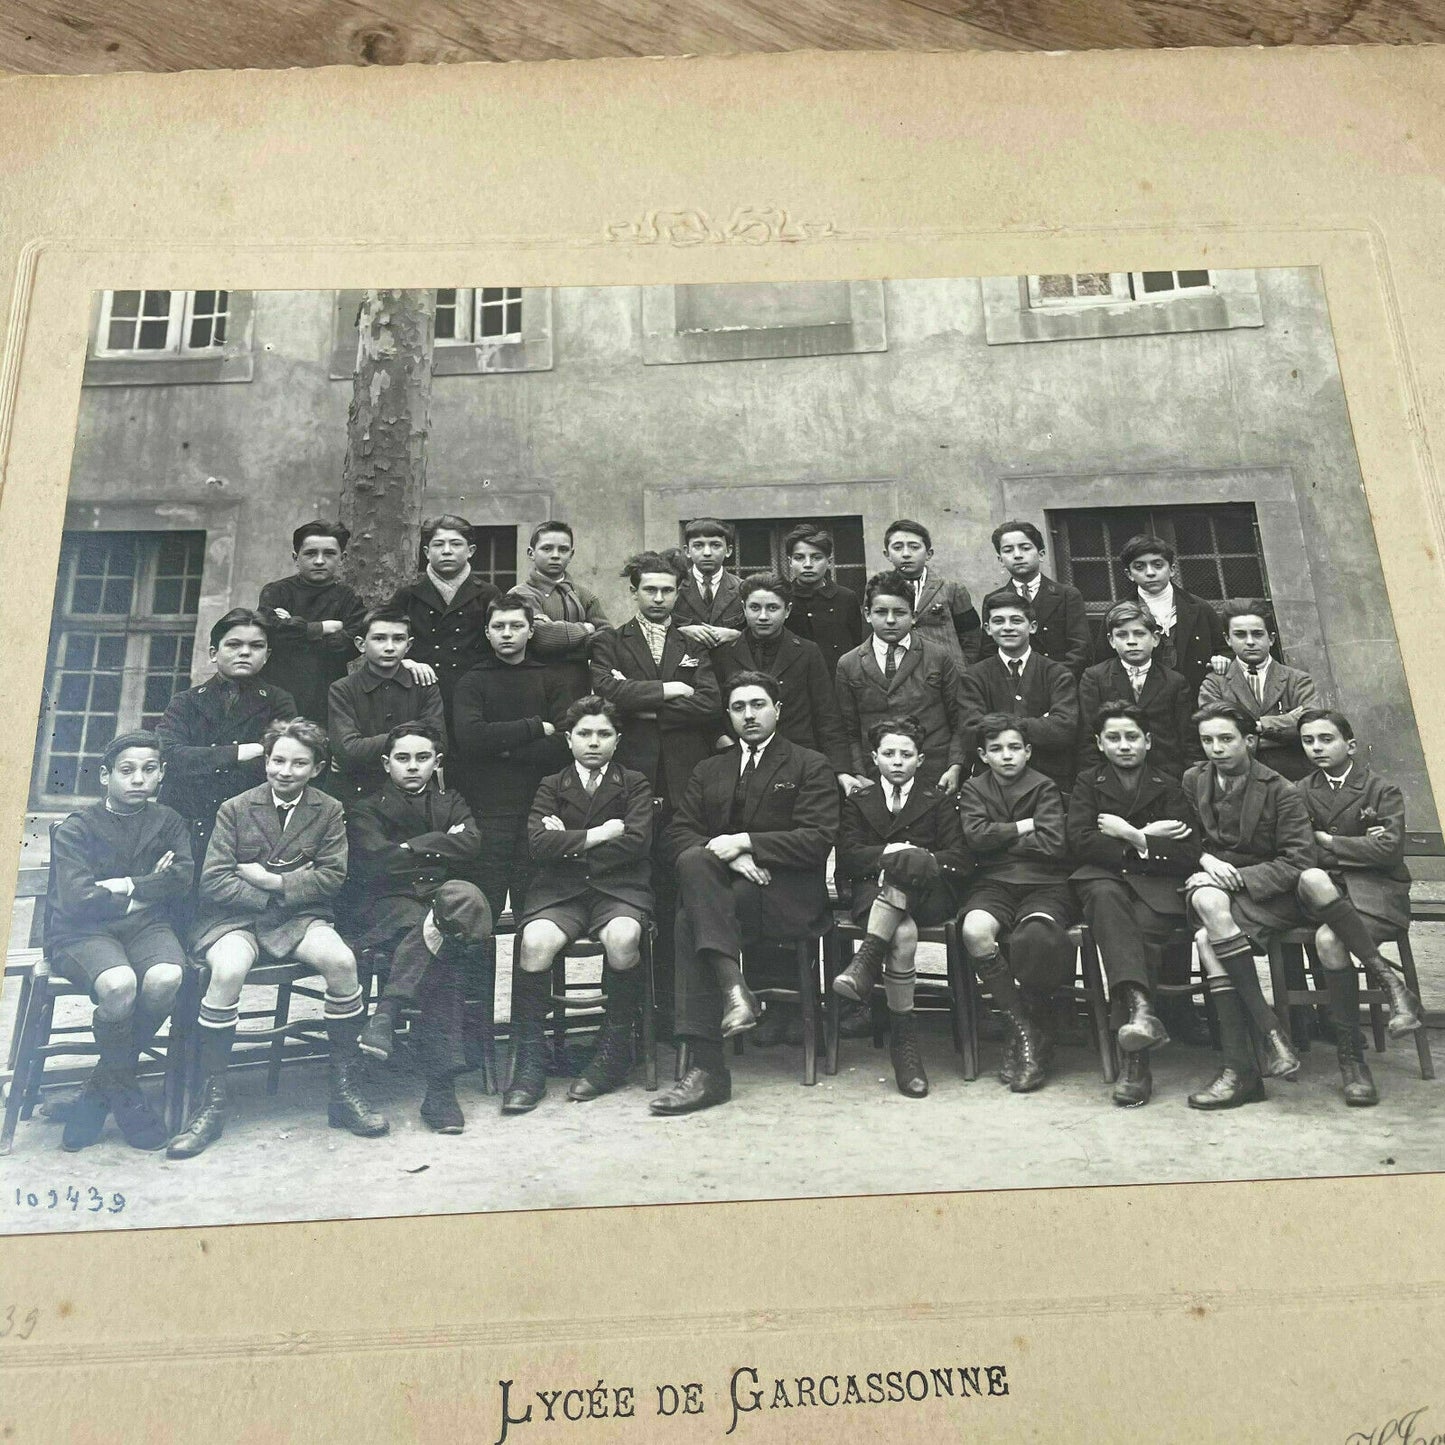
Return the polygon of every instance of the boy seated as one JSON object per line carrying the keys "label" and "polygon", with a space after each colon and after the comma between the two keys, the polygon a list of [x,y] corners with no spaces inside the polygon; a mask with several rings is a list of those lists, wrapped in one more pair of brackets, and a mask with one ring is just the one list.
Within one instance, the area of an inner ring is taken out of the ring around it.
{"label": "boy seated", "polygon": [[[1057,784],[1029,765],[1033,751],[1020,718],[997,711],[984,715],[975,726],[979,756],[986,771],[962,785],[959,803],[964,842],[975,860],[976,871],[965,898],[961,928],[962,941],[979,978],[1004,1016],[1013,1040],[999,1079],[1017,1093],[1037,1090],[1047,1079],[1053,995],[1074,978],[1074,948],[1067,931],[1073,920],[1066,849],[1064,808]],[[1007,935],[1007,963],[1000,951],[1000,935]]]}
{"label": "boy seated", "polygon": [[881,976],[890,1016],[890,1050],[897,1088],[907,1097],[924,1097],[929,1090],[913,1020],[918,929],[937,926],[956,915],[960,900],[959,888],[968,865],[957,807],[951,797],[918,781],[925,733],[915,717],[905,716],[876,723],[868,734],[880,785],[849,797],[843,806],[837,865],[840,895],[851,889],[851,917],[867,931],[850,964],[833,981],[833,990],[846,999],[868,1003]]}
{"label": "boy seated", "polygon": [[241,989],[263,951],[274,960],[304,963],[325,978],[325,1020],[330,1043],[331,1084],[328,1123],[368,1137],[387,1133],[387,1119],[368,1105],[358,1089],[359,1037],[365,1010],[354,955],[333,927],[333,902],[346,878],[347,848],[342,805],[311,785],[328,763],[326,733],[311,720],[296,718],[272,723],[262,739],[267,782],[227,800],[220,806],[199,882],[199,911],[193,945],[203,953],[210,976],[200,1007],[199,1028],[203,1093],[195,1114],[167,1148],[168,1158],[193,1158],[221,1136],[226,1118],[225,1072],[236,1031]]}
{"label": "boy seated", "polygon": [[519,967],[514,972],[512,1012],[516,1053],[511,1085],[503,1100],[503,1113],[522,1113],[535,1107],[545,1093],[546,1073],[543,1040],[549,972],[560,951],[584,936],[596,939],[604,949],[603,991],[608,1002],[592,1059],[567,1090],[569,1101],[587,1101],[623,1086],[633,1063],[633,1031],[641,1015],[643,984],[639,969],[642,932],[654,904],[650,884],[653,819],[653,791],[647,775],[623,768],[614,761],[620,734],[615,707],[594,694],[571,703],[562,724],[573,761],[567,768],[542,780],[527,819],[531,858],[540,865],[519,930]]}
{"label": "boy seated", "polygon": [[1153,1090],[1148,1050],[1168,1041],[1168,1035],[1152,1004],[1165,946],[1186,921],[1180,886],[1199,866],[1199,842],[1187,819],[1189,809],[1176,778],[1153,766],[1149,719],[1138,705],[1113,700],[1100,706],[1091,723],[1101,755],[1099,763],[1080,769],[1070,801],[1067,828],[1070,851],[1079,865],[1071,876],[1103,964],[1111,998],[1119,1000],[1127,1017],[1117,1034],[1125,1065],[1113,1095],[1115,1103],[1126,1107],[1147,1104]]}
{"label": "boy seated", "polygon": [[267,665],[267,678],[294,698],[298,715],[325,722],[328,687],[346,674],[352,653],[351,642],[367,609],[359,593],[339,579],[351,532],[337,523],[317,519],[297,527],[292,536],[292,557],[297,569],[295,575],[268,583],[261,590],[258,609],[269,627],[273,649]]}
{"label": "boy seated", "polygon": [[977,653],[980,622],[969,592],[963,584],[943,576],[930,566],[933,552],[930,530],[917,520],[902,518],[890,523],[884,534],[884,552],[888,564],[908,582],[919,638],[943,649],[961,673],[968,659]]}
{"label": "boy seated", "polygon": [[924,730],[923,752],[927,758],[921,781],[926,787],[938,786],[947,796],[957,792],[964,768],[963,735],[959,670],[949,652],[915,632],[914,586],[898,571],[870,576],[865,591],[865,620],[872,634],[859,646],[840,658],[836,675],[836,691],[852,755],[849,777],[869,779],[869,740],[871,727],[886,718],[912,715]]}
{"label": "boy seated", "polygon": [[379,790],[390,774],[384,758],[392,730],[398,725],[414,722],[426,724],[444,736],[445,712],[438,684],[419,682],[412,670],[403,665],[411,644],[410,620],[405,613],[377,609],[366,614],[352,642],[364,661],[358,669],[330,684],[327,713],[333,757],[329,791],[348,802]]}
{"label": "boy seated", "polygon": [[1078,690],[1070,669],[1036,651],[1031,643],[1038,626],[1033,604],[1009,587],[990,593],[982,602],[983,627],[994,649],[964,672],[960,685],[966,746],[981,750],[978,730],[982,717],[996,713],[1012,714],[1030,747],[1033,769],[1051,778],[1064,793],[1072,786],[1079,719]]}
{"label": "boy seated", "polygon": [[1144,717],[1150,740],[1149,765],[1179,779],[1187,762],[1198,754],[1191,718],[1197,707],[1182,676],[1164,666],[1156,654],[1161,635],[1154,615],[1137,602],[1127,601],[1113,605],[1104,618],[1104,632],[1114,655],[1086,669],[1079,681],[1080,733],[1077,761],[1080,771],[1097,766],[1101,756],[1093,721],[1103,703],[1118,701],[1137,707]]}
{"label": "boy seated", "polygon": [[[1041,564],[1045,549],[1042,533],[1031,521],[1006,521],[994,529],[991,540],[1001,565],[1009,575],[1009,586],[1033,605],[1037,626],[1032,645],[1042,654],[1062,664],[1078,679],[1092,659],[1093,651],[1084,601],[1078,589],[1041,574]],[[976,661],[986,639],[979,633],[969,660]]]}
{"label": "boy seated", "polygon": [[403,1006],[416,1005],[419,1060],[426,1086],[419,1116],[435,1132],[458,1135],[465,1126],[453,1079],[467,1067],[463,1042],[465,965],[469,954],[492,935],[492,916],[484,895],[468,875],[480,853],[480,834],[461,793],[442,790],[437,781],[445,748],[440,725],[426,721],[400,723],[384,737],[379,768],[383,786],[354,805],[347,817],[350,872],[346,894],[353,947],[385,950],[391,958],[385,987],[374,1014],[361,1030],[359,1046],[368,1056],[389,1059],[398,1015]]}
{"label": "boy seated", "polygon": [[1275,636],[1270,608],[1257,600],[1230,604],[1222,614],[1227,644],[1234,657],[1224,673],[1207,673],[1198,689],[1199,708],[1225,702],[1244,709],[1256,720],[1258,739],[1256,758],[1286,778],[1299,781],[1312,771],[1299,743],[1298,721],[1303,712],[1316,706],[1316,687],[1309,674],[1271,659]]}
{"label": "boy seated", "polygon": [[1357,744],[1349,719],[1336,710],[1309,709],[1299,719],[1299,739],[1314,771],[1296,787],[1309,812],[1318,858],[1339,898],[1320,906],[1305,894],[1321,897],[1314,869],[1301,876],[1301,898],[1321,922],[1316,934],[1317,953],[1325,969],[1346,1104],[1373,1105],[1378,1097],[1364,1057],[1359,1021],[1359,987],[1350,955],[1358,957],[1373,985],[1388,993],[1389,1033],[1398,1038],[1423,1026],[1419,1002],[1380,954],[1378,942],[1404,934],[1410,923],[1410,874],[1404,862],[1404,801],[1400,790],[1356,758]]}
{"label": "boy seated", "polygon": [[1185,881],[1185,897],[1191,912],[1201,925],[1196,941],[1219,1025],[1224,1067],[1206,1088],[1189,1096],[1189,1107],[1205,1110],[1231,1108],[1266,1098],[1250,1035],[1256,1034],[1266,1053],[1266,1071],[1273,1077],[1292,1077],[1300,1068],[1261,989],[1253,953],[1267,949],[1271,937],[1309,923],[1296,897],[1302,874],[1316,872],[1313,839],[1307,811],[1295,788],[1254,756],[1255,724],[1252,714],[1230,703],[1203,709],[1194,717],[1206,760],[1184,773],[1183,789],[1202,849],[1199,870]]}
{"label": "boy seated", "polygon": [[99,773],[103,799],[69,815],[54,831],[45,935],[48,955],[57,973],[89,989],[95,1006],[91,1024],[99,1055],[98,1065],[67,1110],[62,1147],[73,1152],[97,1141],[111,1112],[128,1144],[154,1150],[166,1142],[166,1127],[140,1092],[135,1075],[139,1057],[169,1013],[181,981],[185,955],[176,933],[172,907],[189,893],[194,873],[187,824],[175,811],[154,801],[163,777],[159,740],[153,732],[133,732],[116,737],[103,752]]}

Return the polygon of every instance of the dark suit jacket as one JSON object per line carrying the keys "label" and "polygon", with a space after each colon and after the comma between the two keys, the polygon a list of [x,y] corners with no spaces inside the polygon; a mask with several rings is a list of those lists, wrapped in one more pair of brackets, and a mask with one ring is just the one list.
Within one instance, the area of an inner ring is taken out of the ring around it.
{"label": "dark suit jacket", "polygon": [[[297,945],[311,919],[332,920],[333,903],[346,878],[348,855],[343,806],[334,798],[308,786],[298,801],[283,834],[267,783],[228,799],[220,807],[200,877],[195,946],[202,950],[231,929],[252,929],[263,949],[281,959]],[[264,891],[236,875],[237,864],[256,862],[282,874],[283,888],[278,894]]]}
{"label": "dark suit jacket", "polygon": [[[836,772],[851,772],[854,763],[833,683],[818,646],[783,630],[772,666],[765,670],[778,681],[782,708],[779,727],[784,736],[798,745],[824,754]],[[750,636],[745,630],[742,637],[715,650],[711,657],[722,686],[739,671],[758,670]]]}
{"label": "dark suit jacket", "polygon": [[386,780],[381,764],[387,735],[393,726],[405,722],[428,721],[446,736],[444,708],[438,686],[418,684],[403,665],[392,679],[381,678],[364,663],[353,672],[331,684],[328,701],[328,730],[334,756],[328,790],[348,801],[375,792]]}
{"label": "dark suit jacket", "polygon": [[[353,804],[347,813],[349,876],[341,907],[348,937],[358,949],[390,939],[412,928],[443,883],[458,879],[471,881],[471,871],[481,849],[480,832],[464,799],[456,790],[441,791],[433,784],[413,798],[387,779],[379,790]],[[448,831],[460,823],[462,832]]]}
{"label": "dark suit jacket", "polygon": [[1080,769],[1070,801],[1066,834],[1073,858],[1079,865],[1071,876],[1077,882],[1099,879],[1122,879],[1137,896],[1156,912],[1183,916],[1185,910],[1180,890],[1183,879],[1197,870],[1201,849],[1197,831],[1184,839],[1150,837],[1147,857],[1141,858],[1133,846],[1100,833],[1097,821],[1099,813],[1114,813],[1136,828],[1167,819],[1189,823],[1191,812],[1177,780],[1147,763],[1142,770],[1137,793],[1131,798],[1122,785],[1119,771],[1104,761]]}
{"label": "dark suit jacket", "polygon": [[680,588],[673,616],[674,626],[704,624],[739,629],[745,628],[743,604],[739,594],[740,580],[737,575],[724,569],[718,574],[711,608],[704,607],[700,591],[690,569]]}
{"label": "dark suit jacket", "polygon": [[485,633],[487,604],[501,593],[473,571],[447,605],[424,570],[417,579],[402,586],[387,603],[388,610],[401,610],[410,620],[413,642],[408,657],[417,662],[426,663],[436,670],[444,701],[449,713],[455,684],[465,672],[492,653]]}
{"label": "dark suit jacket", "polygon": [[1196,696],[1209,668],[1209,659],[1215,655],[1228,655],[1228,649],[1219,615],[1208,602],[1176,586],[1174,590],[1176,617],[1174,630],[1163,637],[1155,655],[1155,665],[1161,664],[1184,677],[1192,696]]}
{"label": "dark suit jacket", "polygon": [[159,800],[186,818],[192,829],[192,852],[200,866],[218,809],[223,801],[265,780],[264,760],[258,759],[242,764],[237,761],[237,749],[241,743],[259,743],[268,725],[275,719],[296,717],[296,702],[285,690],[264,682],[244,686],[231,712],[225,711],[223,681],[217,676],[173,696],[156,727],[166,771]]}
{"label": "dark suit jacket", "polygon": [[1298,741],[1298,714],[1319,705],[1315,685],[1309,674],[1272,660],[1264,677],[1263,700],[1256,698],[1243,665],[1236,658],[1224,675],[1207,672],[1198,690],[1199,708],[1218,703],[1234,704],[1256,719],[1267,715],[1288,717],[1292,730],[1278,737],[1259,736],[1257,754],[1262,761],[1273,766],[1271,754],[1291,756],[1295,778],[1307,777],[1308,765]]}
{"label": "dark suit jacket", "polygon": [[1237,867],[1250,897],[1260,902],[1294,892],[1301,872],[1317,863],[1309,812],[1294,785],[1260,762],[1252,760],[1245,786],[1241,819],[1241,843],[1231,850],[1218,844],[1214,829],[1216,819],[1213,766],[1204,761],[1186,770],[1181,784],[1190,809],[1190,821],[1200,836],[1202,850]]}
{"label": "dark suit jacket", "polygon": [[919,775],[921,785],[932,786],[946,769],[958,763],[966,767],[960,682],[954,659],[942,648],[914,634],[890,685],[886,683],[873,649],[873,635],[839,660],[836,676],[837,696],[852,755],[851,773],[872,776],[872,766],[867,739],[868,729],[879,721],[908,714],[915,716],[925,729],[924,760]]}
{"label": "dark suit jacket", "polygon": [[904,807],[896,814],[890,813],[882,784],[844,800],[836,866],[839,895],[846,897],[851,884],[853,907],[871,903],[878,890],[877,879],[883,864],[885,846],[902,841],[932,854],[939,867],[938,883],[952,891],[955,912],[962,883],[972,866],[964,841],[956,799],[915,781]]}
{"label": "dark suit jacket", "polygon": [[[1077,679],[1092,661],[1093,649],[1084,600],[1078,589],[1040,573],[1040,586],[1032,602],[1038,626],[1032,641],[1033,648],[1067,667]],[[995,647],[985,632],[979,631],[967,655],[970,663],[978,661]],[[1000,584],[1000,590],[1014,587],[1012,577]]]}
{"label": "dark suit jacket", "polygon": [[[617,707],[622,716],[622,735],[615,758],[621,766],[646,774],[656,794],[676,801],[682,797],[694,767],[714,752],[714,743],[725,727],[716,675],[707,653],[679,635],[674,624],[669,630],[659,667],[655,662],[635,617],[611,632],[599,633],[592,648],[591,671],[594,690]],[[696,689],[692,698],[662,700],[663,684],[670,681],[686,682]]]}
{"label": "dark suit jacket", "polygon": [[741,749],[709,758],[698,765],[666,834],[666,846],[673,859],[721,834],[742,831],[750,835],[754,860],[771,874],[771,882],[764,891],[768,919],[780,938],[805,936],[816,931],[830,916],[824,866],[839,831],[838,786],[825,758],[776,735],[763,754],[740,827],[732,825],[731,810],[741,766]]}
{"label": "dark suit jacket", "polygon": [[1179,778],[1187,762],[1195,760],[1199,751],[1197,733],[1190,721],[1195,710],[1194,700],[1182,675],[1163,668],[1156,658],[1152,662],[1140,697],[1136,700],[1124,665],[1116,656],[1087,668],[1079,681],[1079,735],[1078,764],[1080,772],[1103,761],[1095,741],[1093,717],[1102,703],[1121,700],[1138,706],[1146,715],[1151,738],[1148,765]]}
{"label": "dark suit jacket", "polygon": [[1016,695],[1014,680],[995,651],[968,669],[961,681],[965,755],[975,760],[975,772],[982,772],[984,765],[977,758],[977,730],[984,715],[993,711],[1021,716],[1026,739],[1032,746],[1031,768],[1052,778],[1064,791],[1070,787],[1075,767],[1079,713],[1077,685],[1069,669],[1034,649],[1023,672]]}
{"label": "dark suit jacket", "polygon": [[[527,891],[527,915],[595,890],[646,912],[652,911],[651,858],[654,807],[652,787],[645,774],[622,768],[614,760],[606,769],[595,794],[588,795],[573,764],[542,780],[528,817],[528,838],[531,856],[539,866]],[[624,836],[587,850],[583,846],[587,830],[617,818],[625,824]],[[564,831],[548,830],[541,820],[553,814],[565,824]]]}
{"label": "dark suit jacket", "polygon": [[[1308,810],[1313,829],[1331,834],[1334,841],[1329,847],[1315,844],[1322,865],[1343,878],[1350,900],[1359,911],[1403,930],[1410,921],[1410,873],[1405,864],[1405,807],[1401,790],[1356,760],[1341,789],[1335,790],[1318,770],[1295,785]],[[1368,828],[1378,825],[1386,830],[1382,837],[1365,837]]]}
{"label": "dark suit jacket", "polygon": [[[261,591],[258,609],[268,618],[272,647],[264,672],[267,681],[293,695],[300,714],[326,725],[328,685],[346,675],[348,664],[357,656],[353,639],[359,634],[367,605],[356,591],[340,581],[317,587],[295,575],[265,584]],[[323,633],[322,624],[327,619],[343,623],[340,632]],[[278,606],[291,615],[284,620],[274,616]]]}

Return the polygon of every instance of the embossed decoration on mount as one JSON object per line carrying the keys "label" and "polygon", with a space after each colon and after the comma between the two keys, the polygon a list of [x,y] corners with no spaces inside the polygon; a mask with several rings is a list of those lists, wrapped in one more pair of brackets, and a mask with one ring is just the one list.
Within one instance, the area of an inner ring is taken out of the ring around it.
{"label": "embossed decoration on mount", "polygon": [[706,212],[692,208],[650,210],[634,221],[614,222],[606,225],[604,234],[607,241],[646,245],[665,244],[676,246],[731,243],[758,245],[776,242],[793,243],[833,238],[840,233],[831,221],[807,221],[795,219],[778,206],[737,207],[724,223],[716,221]]}

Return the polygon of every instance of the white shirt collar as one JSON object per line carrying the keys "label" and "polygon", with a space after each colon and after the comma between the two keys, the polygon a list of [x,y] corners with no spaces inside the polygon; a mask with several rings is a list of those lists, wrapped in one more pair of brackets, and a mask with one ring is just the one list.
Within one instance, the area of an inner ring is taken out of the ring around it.
{"label": "white shirt collar", "polygon": [[[581,763],[574,760],[574,767],[581,782],[585,788],[589,778],[592,776],[591,771],[584,767]],[[599,780],[606,775],[607,767],[605,764],[597,773]]]}
{"label": "white shirt collar", "polygon": [[754,747],[740,740],[740,754],[741,758],[740,767],[746,766],[749,756],[755,757],[759,762],[767,748],[777,736],[776,732],[768,738]]}
{"label": "white shirt collar", "polygon": [[998,652],[998,657],[1005,667],[1008,668],[1010,663],[1014,661],[1021,662],[1025,671],[1032,654],[1032,647],[1030,646],[1021,656],[1015,659],[1011,659],[1004,654],[1001,649]]}
{"label": "white shirt collar", "polygon": [[[1256,669],[1256,675],[1262,679],[1266,677],[1269,669],[1273,661],[1272,657],[1267,656],[1261,663],[1255,665]],[[1247,678],[1250,665],[1236,658],[1237,663],[1245,673]]]}
{"label": "white shirt collar", "polygon": [[1016,578],[1010,579],[1014,590],[1032,601],[1036,596],[1041,585],[1042,574],[1038,572],[1030,582],[1022,583]]}
{"label": "white shirt collar", "polygon": [[885,642],[875,634],[871,637],[876,660],[881,670],[885,668],[888,650],[890,646],[898,648],[901,654],[908,652],[911,642],[912,634],[910,633],[899,639],[896,643],[890,644]]}
{"label": "white shirt collar", "polygon": [[1142,664],[1133,664],[1128,662],[1121,657],[1119,660],[1131,676],[1135,674],[1146,675],[1152,667],[1152,655]]}
{"label": "white shirt collar", "polygon": [[[898,803],[899,809],[906,805],[917,779],[917,773],[898,789],[899,795]],[[885,782],[885,804],[892,802],[891,795],[896,785]]]}
{"label": "white shirt collar", "polygon": [[710,583],[715,593],[723,574],[722,568],[709,579],[703,575],[698,568],[694,566],[690,570],[694,581],[700,592]]}
{"label": "white shirt collar", "polygon": [[279,808],[283,807],[289,810],[294,808],[304,794],[299,796],[295,799],[288,801],[280,799],[273,787],[270,791],[271,795],[271,800],[274,807]]}

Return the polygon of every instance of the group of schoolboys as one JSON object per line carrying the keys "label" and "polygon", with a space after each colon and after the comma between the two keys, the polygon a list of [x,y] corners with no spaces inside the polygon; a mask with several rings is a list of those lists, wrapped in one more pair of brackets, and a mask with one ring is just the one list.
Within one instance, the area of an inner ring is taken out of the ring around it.
{"label": "group of schoolboys", "polygon": [[[91,988],[99,1066],[66,1114],[64,1148],[85,1148],[112,1115],[129,1143],[157,1149],[167,1133],[135,1084],[137,1063],[173,1004],[188,941],[208,970],[199,1015],[202,1098],[167,1154],[191,1158],[222,1133],[226,1074],[245,977],[261,958],[307,963],[323,976],[331,1059],[330,1124],[369,1137],[388,1130],[357,1079],[360,1054],[388,1058],[403,1008],[416,1011],[425,1123],[445,1134],[464,1128],[453,1079],[470,1063],[462,1011],[469,969],[509,899],[519,928],[511,992],[513,1067],[502,1111],[531,1111],[546,1094],[548,974],[560,950],[583,935],[603,944],[607,1011],[592,1059],[567,1094],[587,1101],[626,1082],[642,992],[637,967],[648,922],[657,919],[657,994],[691,1067],[649,1105],[655,1115],[684,1114],[730,1097],[723,1040],[759,1027],[763,1011],[742,973],[743,948],[822,933],[830,917],[825,866],[835,847],[837,889],[866,936],[833,988],[858,1007],[884,989],[897,1088],[915,1098],[929,1091],[912,1015],[918,930],[958,916],[963,946],[1010,1032],[1001,1080],[1018,1093],[1038,1089],[1050,1069],[1054,994],[1074,977],[1069,927],[1081,911],[1092,929],[1121,1019],[1120,1105],[1150,1099],[1149,1050],[1168,1040],[1155,990],[1179,968],[1179,935],[1192,922],[1223,1045],[1223,1068],[1189,1104],[1220,1109],[1262,1098],[1262,1072],[1290,1078],[1299,1068],[1260,989],[1252,953],[1285,928],[1314,927],[1329,989],[1347,1103],[1376,1102],[1361,1046],[1356,958],[1390,998],[1393,1034],[1420,1027],[1420,1010],[1377,948],[1409,922],[1402,794],[1360,762],[1348,720],[1315,706],[1311,678],[1273,659],[1272,622],[1260,603],[1215,610],[1172,583],[1173,549],[1158,537],[1132,538],[1119,560],[1138,597],[1115,605],[1103,624],[1114,657],[1093,665],[1083,598],[1040,572],[1043,538],[1030,522],[1003,523],[992,538],[1009,581],[975,607],[965,586],[935,573],[928,528],[904,518],[884,535],[888,571],[870,577],[862,601],[832,578],[832,536],[806,523],[784,540],[790,576],[732,574],[733,528],[708,518],[686,524],[683,548],[635,555],[623,567],[635,615],[612,627],[596,597],[569,577],[575,539],[566,523],[543,523],[529,538],[530,575],[505,595],[473,573],[471,525],[449,515],[425,524],[421,574],[373,611],[339,577],[349,535],[336,523],[309,522],[292,537],[296,572],[211,628],[212,678],[173,697],[155,732],[116,737],[101,762],[103,797],[56,828],[48,937],[58,968]],[[375,1014],[365,1017],[358,951],[387,978]]]}

